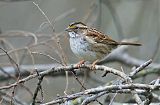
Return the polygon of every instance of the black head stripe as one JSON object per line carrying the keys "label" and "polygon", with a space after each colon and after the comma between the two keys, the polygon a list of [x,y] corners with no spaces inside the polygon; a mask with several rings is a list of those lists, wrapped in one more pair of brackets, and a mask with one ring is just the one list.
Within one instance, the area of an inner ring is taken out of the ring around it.
{"label": "black head stripe", "polygon": [[81,24],[85,26],[86,26],[84,23],[80,22],[74,22],[72,23],[68,26],[73,26],[77,24]]}

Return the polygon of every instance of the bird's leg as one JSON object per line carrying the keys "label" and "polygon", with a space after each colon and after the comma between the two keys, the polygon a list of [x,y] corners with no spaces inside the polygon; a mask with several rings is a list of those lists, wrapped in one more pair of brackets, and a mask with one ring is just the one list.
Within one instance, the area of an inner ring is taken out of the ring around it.
{"label": "bird's leg", "polygon": [[91,71],[92,69],[95,73],[95,65],[98,63],[99,59],[95,60],[91,65]]}
{"label": "bird's leg", "polygon": [[76,66],[78,67],[76,68],[80,68],[82,65],[83,64],[85,63],[85,60],[82,60],[78,62]]}

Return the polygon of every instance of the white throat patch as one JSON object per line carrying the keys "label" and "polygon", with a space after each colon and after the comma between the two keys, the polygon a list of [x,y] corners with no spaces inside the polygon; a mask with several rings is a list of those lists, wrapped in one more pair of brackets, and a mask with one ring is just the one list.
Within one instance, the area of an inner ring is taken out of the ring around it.
{"label": "white throat patch", "polygon": [[77,33],[73,32],[69,32],[70,39],[71,38],[73,38],[78,37]]}

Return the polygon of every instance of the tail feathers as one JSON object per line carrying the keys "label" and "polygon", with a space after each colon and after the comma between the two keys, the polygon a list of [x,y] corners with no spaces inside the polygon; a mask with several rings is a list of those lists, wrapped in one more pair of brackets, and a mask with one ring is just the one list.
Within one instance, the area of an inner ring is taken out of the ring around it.
{"label": "tail feathers", "polygon": [[141,46],[143,44],[138,43],[126,42],[118,42],[118,45],[130,45],[137,46]]}

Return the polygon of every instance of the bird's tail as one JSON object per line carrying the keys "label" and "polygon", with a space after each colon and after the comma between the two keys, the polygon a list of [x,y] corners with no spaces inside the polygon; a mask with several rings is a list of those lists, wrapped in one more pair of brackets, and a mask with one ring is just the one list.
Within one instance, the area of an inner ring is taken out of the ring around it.
{"label": "bird's tail", "polygon": [[141,46],[143,44],[138,43],[126,42],[118,42],[118,45],[130,45],[137,46]]}

